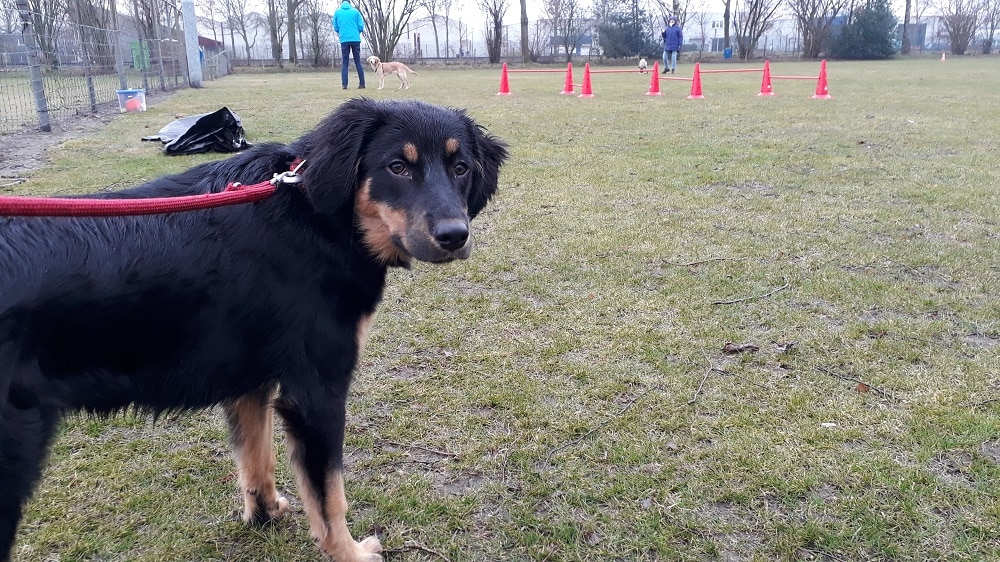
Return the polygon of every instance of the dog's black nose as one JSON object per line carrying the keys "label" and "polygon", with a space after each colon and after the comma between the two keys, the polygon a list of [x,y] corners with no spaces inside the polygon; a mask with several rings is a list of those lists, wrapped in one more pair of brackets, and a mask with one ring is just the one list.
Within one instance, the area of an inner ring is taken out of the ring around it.
{"label": "dog's black nose", "polygon": [[457,220],[447,220],[437,224],[434,229],[433,236],[441,248],[450,251],[454,251],[464,247],[469,238],[469,229],[468,224],[463,221]]}

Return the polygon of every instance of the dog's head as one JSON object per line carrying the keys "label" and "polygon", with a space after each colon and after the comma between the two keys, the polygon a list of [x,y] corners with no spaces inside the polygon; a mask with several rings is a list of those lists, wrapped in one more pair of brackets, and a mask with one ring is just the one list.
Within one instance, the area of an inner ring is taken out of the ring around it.
{"label": "dog's head", "polygon": [[379,57],[374,55],[371,55],[366,59],[369,65],[371,66],[373,70],[377,69],[377,67],[380,63],[381,62]]}
{"label": "dog's head", "polygon": [[444,262],[469,257],[473,246],[469,222],[483,209],[496,190],[500,167],[508,155],[505,144],[478,125],[462,110],[440,107],[413,100],[382,102],[356,98],[345,103],[301,141],[300,151],[307,162],[304,178],[305,192],[318,214],[334,217],[348,209],[353,212],[355,224],[369,252],[379,261],[392,265],[406,265],[412,259],[430,262]]}

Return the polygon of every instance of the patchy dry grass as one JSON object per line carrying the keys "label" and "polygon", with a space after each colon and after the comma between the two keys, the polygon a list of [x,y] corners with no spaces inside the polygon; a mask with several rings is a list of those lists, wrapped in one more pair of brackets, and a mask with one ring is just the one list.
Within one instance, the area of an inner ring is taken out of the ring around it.
{"label": "patchy dry grass", "polygon": [[[685,100],[686,85],[668,81],[661,98],[647,97],[648,76],[594,75],[595,100],[561,96],[562,75],[511,75],[512,98],[497,97],[497,70],[423,71],[409,92],[366,90],[374,98],[409,96],[462,107],[511,143],[513,156],[495,204],[477,221],[479,250],[465,263],[395,272],[354,388],[347,446],[351,527],[357,536],[378,530],[393,560],[479,560],[987,560],[1000,558],[1000,131],[996,111],[1000,58],[830,64],[831,100],[812,100],[813,81],[775,82],[776,98],[758,98],[759,75],[705,75],[705,100]],[[212,412],[157,422],[127,415],[104,422],[75,418],[67,422],[19,537],[16,560],[317,560],[298,502],[291,517],[263,531],[243,528],[221,419]],[[235,76],[162,100],[144,114],[124,115],[94,137],[63,143],[51,164],[18,189],[20,193],[50,193],[128,185],[217,156],[167,158],[137,139],[180,115],[228,106],[241,115],[251,140],[291,140],[348,96],[332,74]],[[775,63],[774,74],[816,74],[818,63]],[[278,484],[295,499],[294,481],[282,464]],[[744,351],[724,353],[727,342]]]}

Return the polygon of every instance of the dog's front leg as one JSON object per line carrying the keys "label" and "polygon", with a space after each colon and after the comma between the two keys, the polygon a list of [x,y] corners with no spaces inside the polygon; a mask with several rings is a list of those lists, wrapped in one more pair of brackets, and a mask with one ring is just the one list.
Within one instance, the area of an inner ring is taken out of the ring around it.
{"label": "dog's front leg", "polygon": [[276,462],[273,444],[273,415],[271,404],[274,392],[273,388],[264,388],[227,403],[224,408],[230,429],[230,440],[238,470],[239,482],[244,501],[243,521],[249,524],[262,524],[282,516],[288,509],[288,501],[277,494],[274,473]]}
{"label": "dog's front leg", "polygon": [[381,562],[382,547],[377,537],[370,537],[360,542],[354,541],[346,522],[347,504],[343,475],[343,442],[346,417],[346,388],[336,391],[329,389],[307,395],[283,388],[278,410],[284,418],[290,449],[290,456],[304,508],[309,519],[311,535],[317,541],[322,552],[337,562]]}

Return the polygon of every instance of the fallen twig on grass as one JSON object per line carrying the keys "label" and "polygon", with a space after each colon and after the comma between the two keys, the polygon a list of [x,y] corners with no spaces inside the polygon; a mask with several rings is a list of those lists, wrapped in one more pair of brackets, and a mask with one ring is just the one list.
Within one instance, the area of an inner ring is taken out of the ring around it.
{"label": "fallen twig on grass", "polygon": [[860,379],[838,374],[824,368],[818,367],[816,368],[821,372],[832,377],[849,382],[853,382],[859,385],[859,392],[863,392],[874,391],[882,395],[890,398],[894,398],[891,394],[884,390]]}
{"label": "fallen twig on grass", "polygon": [[387,549],[383,549],[383,553],[386,554],[403,553],[413,551],[418,551],[431,554],[447,562],[451,561],[443,554],[437,551],[422,545],[413,541],[407,541],[403,546]]}
{"label": "fallen twig on grass", "polygon": [[419,450],[441,456],[455,458],[460,456],[459,454],[412,444],[406,444],[384,439],[380,439],[381,442],[395,447]]}
{"label": "fallen twig on grass", "polygon": [[708,378],[715,368],[709,364],[709,368],[705,372],[704,376],[691,399],[687,403],[688,405],[692,405],[696,402],[701,391],[704,385]]}
{"label": "fallen twig on grass", "polygon": [[14,178],[14,181],[10,183],[0,184],[0,189],[4,189],[16,186],[27,181],[27,178]]}
{"label": "fallen twig on grass", "polygon": [[662,260],[664,264],[680,267],[691,267],[700,265],[711,262],[720,261],[742,261],[746,258],[734,258],[719,257],[715,258],[710,258],[702,260],[685,263],[670,262],[665,259]]}
{"label": "fallen twig on grass", "polygon": [[745,297],[726,301],[715,301],[711,303],[714,305],[726,305],[764,298],[771,296],[779,292],[790,288],[789,282],[785,279],[783,279],[784,285],[764,294]]}
{"label": "fallen twig on grass", "polygon": [[575,440],[565,443],[552,449],[546,457],[546,463],[548,463],[554,454],[561,450],[568,448],[577,444],[621,417],[642,398],[649,394],[654,390],[659,390],[660,386],[652,386],[645,391],[631,399],[616,415],[610,417],[600,424],[591,429]]}
{"label": "fallen twig on grass", "polygon": [[767,386],[753,381],[747,378],[713,366],[710,360],[705,355],[705,359],[709,366],[706,370],[705,374],[691,399],[686,403],[689,405],[693,405],[697,400],[707,380],[712,373],[715,373],[740,379],[752,385],[764,390],[770,390]]}

